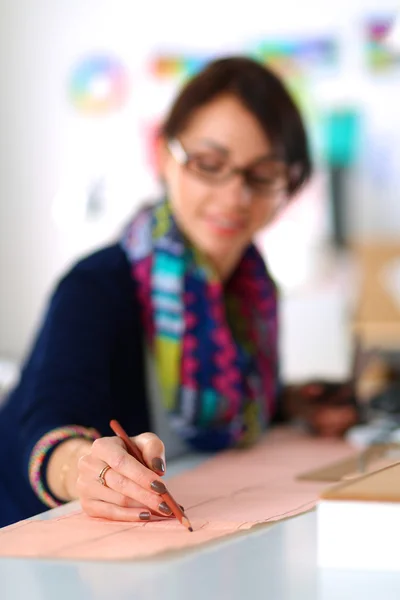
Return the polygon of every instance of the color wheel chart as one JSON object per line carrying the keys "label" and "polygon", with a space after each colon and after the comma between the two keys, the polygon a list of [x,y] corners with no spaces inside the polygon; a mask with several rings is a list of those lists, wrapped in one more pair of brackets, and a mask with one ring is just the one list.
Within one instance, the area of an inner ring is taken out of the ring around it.
{"label": "color wheel chart", "polygon": [[76,110],[87,115],[103,115],[120,109],[127,99],[129,88],[128,75],[122,62],[117,58],[107,54],[97,54],[83,58],[73,69],[69,81],[69,99]]}

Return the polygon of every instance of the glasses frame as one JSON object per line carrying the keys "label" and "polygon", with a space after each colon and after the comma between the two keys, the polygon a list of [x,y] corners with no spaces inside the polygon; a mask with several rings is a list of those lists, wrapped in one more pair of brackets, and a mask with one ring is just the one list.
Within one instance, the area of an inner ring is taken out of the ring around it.
{"label": "glasses frame", "polygon": [[[221,185],[236,176],[240,176],[245,186],[254,194],[258,196],[269,197],[278,195],[288,191],[290,180],[290,171],[286,162],[281,159],[285,165],[287,172],[287,182],[279,186],[272,186],[268,189],[261,190],[251,180],[252,170],[256,162],[251,167],[238,167],[232,166],[222,177],[218,178],[209,177],[189,168],[191,161],[200,155],[200,152],[191,152],[187,151],[181,141],[177,137],[167,141],[167,147],[170,153],[177,163],[186,168],[191,174],[212,185]],[[271,160],[277,161],[277,157],[271,157]]]}

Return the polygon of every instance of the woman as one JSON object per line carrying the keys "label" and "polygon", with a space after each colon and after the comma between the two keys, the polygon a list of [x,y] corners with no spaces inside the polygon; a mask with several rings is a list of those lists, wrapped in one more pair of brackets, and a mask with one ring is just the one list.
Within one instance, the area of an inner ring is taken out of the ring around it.
{"label": "woman", "polygon": [[[0,414],[0,525],[5,525],[77,497],[89,515],[126,520],[149,520],[170,512],[161,502],[156,489],[165,470],[165,445],[169,457],[191,449],[214,450],[254,443],[277,412],[277,305],[275,285],[252,241],[255,234],[279,215],[310,176],[311,168],[305,131],[298,111],[279,79],[264,67],[246,58],[230,58],[214,61],[181,91],[164,123],[160,145],[160,171],[165,187],[165,199],[136,213],[119,241],[79,262],[58,284],[18,385]],[[111,434],[109,420],[117,419],[141,447],[148,469],[128,455],[122,441]]]}

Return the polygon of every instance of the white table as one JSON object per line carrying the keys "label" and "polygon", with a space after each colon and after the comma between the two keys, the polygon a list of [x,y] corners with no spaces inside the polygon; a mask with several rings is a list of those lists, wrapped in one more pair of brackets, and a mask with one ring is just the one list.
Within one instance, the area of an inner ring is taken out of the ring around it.
{"label": "white table", "polygon": [[[166,559],[155,559],[138,562],[76,562],[24,559],[0,559],[0,600],[191,600],[351,600],[400,600],[400,573],[362,572],[317,569],[316,561],[316,514],[312,512],[274,525],[260,528]],[[170,475],[199,462],[199,458],[189,457],[169,469]],[[34,518],[46,518],[73,510],[77,506],[73,503]]]}

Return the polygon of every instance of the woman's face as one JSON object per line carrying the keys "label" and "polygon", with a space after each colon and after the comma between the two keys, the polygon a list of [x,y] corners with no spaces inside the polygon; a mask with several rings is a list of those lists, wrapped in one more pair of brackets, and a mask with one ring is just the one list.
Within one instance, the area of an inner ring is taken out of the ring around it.
{"label": "woman's face", "polygon": [[[286,179],[286,167],[282,159],[277,158],[274,150],[255,117],[233,95],[225,95],[218,98],[196,111],[178,140],[167,146],[162,163],[162,171],[173,212],[180,227],[189,240],[214,263],[218,271],[232,270],[256,232],[268,224],[287,203]],[[247,183],[241,174],[230,175],[232,168],[247,168]]]}

